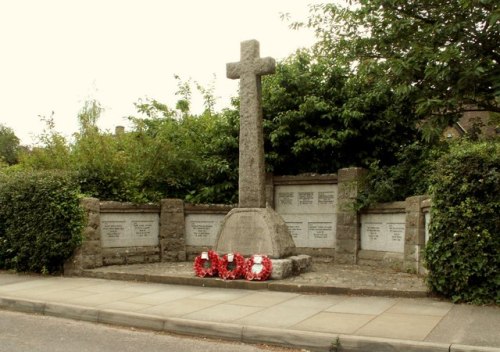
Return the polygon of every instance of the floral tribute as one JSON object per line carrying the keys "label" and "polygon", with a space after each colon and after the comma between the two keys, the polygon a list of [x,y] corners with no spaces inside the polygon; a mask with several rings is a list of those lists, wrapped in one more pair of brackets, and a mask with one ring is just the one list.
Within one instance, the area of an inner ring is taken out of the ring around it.
{"label": "floral tribute", "polygon": [[210,250],[207,252],[203,252],[195,258],[194,265],[194,269],[196,276],[201,277],[211,277],[217,275],[219,262],[219,255],[214,251]]}
{"label": "floral tribute", "polygon": [[237,253],[228,253],[219,259],[218,273],[219,277],[225,280],[232,280],[244,277],[245,271],[245,259],[241,254]]}
{"label": "floral tribute", "polygon": [[246,280],[250,280],[261,281],[267,280],[270,276],[272,271],[272,262],[267,256],[263,255],[253,255],[245,262],[245,276]]}

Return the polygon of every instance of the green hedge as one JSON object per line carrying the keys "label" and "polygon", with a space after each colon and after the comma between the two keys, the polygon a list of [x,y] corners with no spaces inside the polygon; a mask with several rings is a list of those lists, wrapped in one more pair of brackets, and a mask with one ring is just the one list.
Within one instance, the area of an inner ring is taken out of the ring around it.
{"label": "green hedge", "polygon": [[56,273],[61,271],[64,263],[72,254],[81,241],[81,234],[84,218],[84,214],[79,205],[80,193],[77,184],[70,175],[64,173],[50,172],[23,172],[6,175],[0,175],[0,268],[11,269],[21,272]]}
{"label": "green hedge", "polygon": [[476,143],[464,141],[453,146],[448,154],[441,156],[436,165],[436,171],[431,181],[431,192],[433,203],[431,212],[430,239],[425,251],[426,262],[429,270],[428,283],[433,292],[452,298],[454,302],[491,303],[500,303],[500,143],[496,141]]}

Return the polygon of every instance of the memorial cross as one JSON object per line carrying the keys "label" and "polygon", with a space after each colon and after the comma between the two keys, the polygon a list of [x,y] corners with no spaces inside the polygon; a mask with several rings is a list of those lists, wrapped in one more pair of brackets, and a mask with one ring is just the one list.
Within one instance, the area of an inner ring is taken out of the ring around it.
{"label": "memorial cross", "polygon": [[260,58],[259,42],[255,40],[249,40],[241,43],[240,62],[226,64],[227,77],[231,79],[240,79],[240,123],[239,146],[239,208],[266,208],[265,189],[265,172],[264,145],[262,121],[261,90],[261,76],[275,72],[275,60],[269,57]]}

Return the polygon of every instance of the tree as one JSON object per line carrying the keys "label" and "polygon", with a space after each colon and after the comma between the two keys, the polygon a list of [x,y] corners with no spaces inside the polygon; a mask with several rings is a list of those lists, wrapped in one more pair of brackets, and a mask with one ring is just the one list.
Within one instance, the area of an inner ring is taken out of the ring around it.
{"label": "tree", "polygon": [[17,137],[12,129],[1,124],[0,125],[0,161],[3,161],[9,165],[17,164],[18,160],[18,153],[20,146],[19,144],[20,142],[19,138]]}
{"label": "tree", "polygon": [[500,47],[500,5],[498,1],[488,0],[362,0],[349,2],[349,8],[334,3],[314,7],[307,25],[315,30],[319,40],[315,48],[318,55],[331,57],[355,74],[377,70],[378,74],[374,78],[391,87],[396,99],[400,97],[411,101],[413,110],[422,119],[432,117],[433,124],[444,125],[454,120],[463,112],[469,110],[485,110],[500,113]]}
{"label": "tree", "polygon": [[266,156],[270,167],[276,174],[319,173],[337,172],[339,168],[353,166],[369,167],[374,161],[382,165],[394,165],[398,159],[394,156],[407,146],[420,138],[417,128],[417,121],[406,99],[396,99],[391,87],[371,78],[375,72],[360,72],[353,76],[346,67],[338,64],[334,58],[321,56],[309,51],[301,51],[277,65],[276,75],[265,77],[263,84],[263,106],[265,118]]}

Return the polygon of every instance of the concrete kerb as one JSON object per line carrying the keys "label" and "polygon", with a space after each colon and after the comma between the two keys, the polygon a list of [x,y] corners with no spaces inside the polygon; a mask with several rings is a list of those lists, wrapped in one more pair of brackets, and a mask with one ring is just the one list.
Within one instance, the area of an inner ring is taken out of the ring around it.
{"label": "concrete kerb", "polygon": [[449,351],[452,352],[499,352],[500,348],[488,347],[483,347],[471,346],[456,344],[452,344]]}
{"label": "concrete kerb", "polygon": [[339,335],[338,338],[337,350],[342,352],[347,351],[374,351],[383,352],[387,351],[424,352],[449,352],[450,348],[450,344],[425,342],[420,341],[400,340],[372,337],[360,337],[348,335]]}
{"label": "concrete kerb", "polygon": [[34,300],[6,298],[0,298],[0,309],[51,316],[62,318],[138,328],[157,331],[161,331],[191,336],[202,336],[251,343],[262,343],[306,349],[313,351],[364,351],[447,352],[500,352],[500,348],[437,343],[358,336],[312,332],[251,326],[244,326],[235,324],[199,321],[177,318],[162,318],[155,316],[111,310],[102,310],[65,304],[49,303]]}

